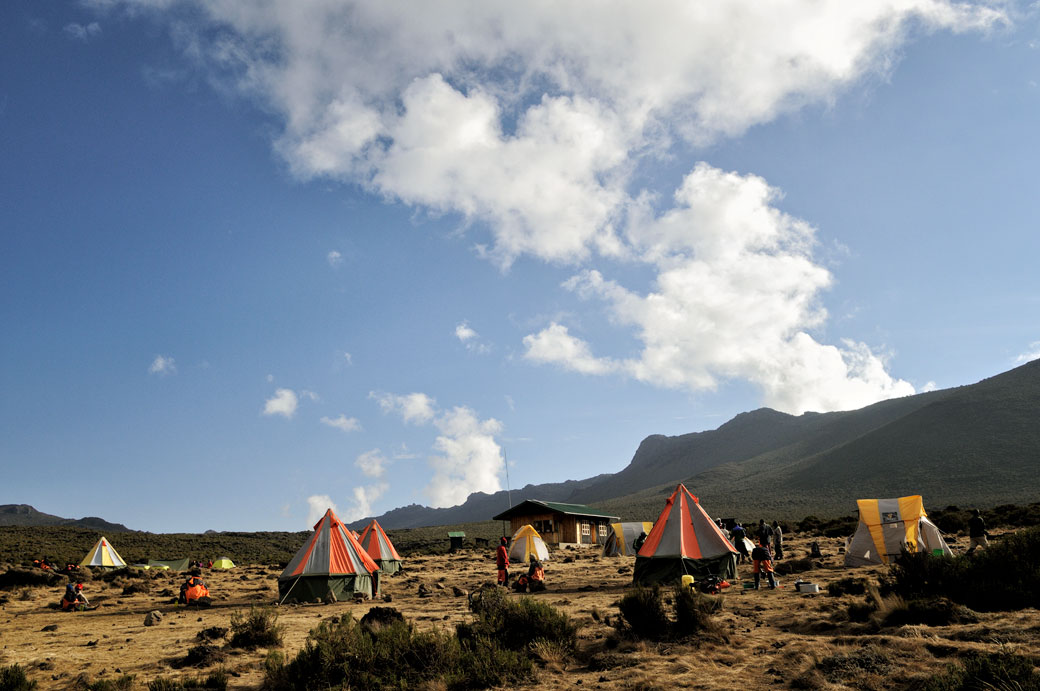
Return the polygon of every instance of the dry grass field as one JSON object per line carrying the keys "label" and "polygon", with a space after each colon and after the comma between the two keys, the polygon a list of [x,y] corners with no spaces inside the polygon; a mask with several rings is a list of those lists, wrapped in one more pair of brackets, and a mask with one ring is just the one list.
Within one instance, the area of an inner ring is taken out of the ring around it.
{"label": "dry grass field", "polygon": [[[537,660],[535,684],[542,689],[750,689],[765,688],[868,689],[913,688],[974,651],[1031,655],[1040,649],[1040,612],[1032,608],[1008,613],[979,613],[973,622],[939,626],[913,625],[885,626],[876,620],[850,621],[848,606],[864,602],[866,595],[827,595],[827,585],[850,576],[876,580],[882,568],[847,570],[842,566],[841,539],[818,539],[824,555],[799,574],[781,576],[781,589],[745,590],[739,581],[723,593],[723,608],[716,616],[722,638],[651,641],[617,634],[618,603],[630,585],[633,558],[606,558],[591,550],[557,550],[546,566],[548,591],[531,596],[558,608],[580,625],[577,653]],[[51,607],[60,597],[61,588],[23,587],[0,591],[0,666],[20,665],[40,689],[73,689],[133,675],[133,688],[146,688],[157,679],[201,679],[218,668],[228,673],[228,688],[261,688],[266,649],[244,650],[228,647],[226,636],[212,641],[214,656],[199,667],[179,666],[204,629],[229,628],[233,615],[243,616],[252,606],[276,603],[278,568],[248,564],[232,570],[204,572],[215,606],[200,610],[171,604],[184,574],[148,571],[148,577],[87,582],[85,592],[99,608],[89,612],[63,613]],[[283,654],[291,658],[320,621],[349,613],[358,620],[373,606],[394,606],[418,629],[440,628],[453,631],[455,625],[472,619],[466,594],[495,578],[492,552],[465,551],[453,555],[414,556],[406,560],[404,571],[384,579],[382,591],[391,601],[278,606],[278,624],[284,626]],[[787,541],[787,562],[808,556],[809,539]],[[800,594],[793,586],[796,577],[820,584],[820,594]],[[163,615],[160,623],[146,627],[145,616],[156,609]],[[745,565],[740,576],[750,581],[750,569]],[[953,549],[964,549],[963,538]]]}

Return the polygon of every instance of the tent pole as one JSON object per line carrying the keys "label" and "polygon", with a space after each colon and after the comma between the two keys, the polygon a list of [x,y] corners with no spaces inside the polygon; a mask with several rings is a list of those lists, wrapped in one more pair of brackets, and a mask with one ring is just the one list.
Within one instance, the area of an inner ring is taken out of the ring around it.
{"label": "tent pole", "polygon": [[282,605],[302,576],[298,576],[290,588],[282,599],[279,603],[279,605]]}

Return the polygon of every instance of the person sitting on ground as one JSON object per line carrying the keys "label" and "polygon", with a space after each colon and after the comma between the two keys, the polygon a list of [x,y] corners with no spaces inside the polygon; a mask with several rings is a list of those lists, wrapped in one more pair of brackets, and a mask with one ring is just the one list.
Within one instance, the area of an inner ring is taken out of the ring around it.
{"label": "person sitting on ground", "polygon": [[497,573],[497,582],[499,585],[508,586],[509,576],[508,570],[509,564],[508,551],[507,547],[508,539],[503,535],[496,551]]}
{"label": "person sitting on ground", "polygon": [[972,554],[977,547],[988,548],[988,535],[985,522],[981,515],[980,509],[975,508],[972,517],[968,520],[969,536],[970,544],[966,554]]}
{"label": "person sitting on ground", "polygon": [[647,538],[647,534],[645,532],[641,532],[639,536],[633,541],[633,548],[635,553],[637,554],[645,542]]}
{"label": "person sitting on ground", "polygon": [[542,591],[546,590],[544,569],[538,559],[532,557],[530,563],[527,575],[529,591],[532,592]]}
{"label": "person sitting on ground", "polygon": [[88,600],[82,591],[84,587],[82,583],[74,583],[70,581],[67,585],[61,601],[60,606],[62,611],[82,611],[88,608],[89,604]]}
{"label": "person sitting on ground", "polygon": [[771,562],[771,555],[768,548],[768,543],[763,544],[761,543],[752,550],[754,586],[755,590],[758,590],[760,586],[760,574],[763,570],[766,574],[770,589],[774,589],[777,587]]}
{"label": "person sitting on ground", "polygon": [[205,603],[209,603],[209,591],[205,583],[201,578],[201,571],[196,569],[191,571],[187,580],[181,585],[179,603],[189,605],[196,602]]}

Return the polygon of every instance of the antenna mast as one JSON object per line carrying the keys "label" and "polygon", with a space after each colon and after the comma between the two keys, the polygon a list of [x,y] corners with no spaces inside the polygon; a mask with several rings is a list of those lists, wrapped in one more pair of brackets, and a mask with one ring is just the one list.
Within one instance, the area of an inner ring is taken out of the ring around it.
{"label": "antenna mast", "polygon": [[507,452],[503,449],[503,453],[505,464],[505,468],[507,483],[507,495],[509,503],[509,507],[512,508],[511,496],[511,492],[508,468],[508,459]]}

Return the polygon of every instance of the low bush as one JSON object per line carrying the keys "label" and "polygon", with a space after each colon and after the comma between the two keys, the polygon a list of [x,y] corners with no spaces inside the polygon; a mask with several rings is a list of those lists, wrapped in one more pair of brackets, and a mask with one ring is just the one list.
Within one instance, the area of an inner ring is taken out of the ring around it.
{"label": "low bush", "polygon": [[457,635],[464,644],[480,637],[494,637],[503,647],[514,650],[523,650],[529,643],[542,640],[556,644],[568,651],[573,651],[577,644],[577,627],[565,614],[545,603],[528,597],[510,598],[502,588],[486,588],[480,591],[480,597],[474,597],[469,607],[478,616],[473,623],[461,624],[457,627]]}
{"label": "low bush", "polygon": [[23,667],[17,664],[0,667],[0,691],[30,691],[38,686],[36,680],[29,680]]}
{"label": "low bush", "polygon": [[830,683],[846,683],[864,675],[884,676],[892,667],[891,656],[887,651],[875,645],[869,645],[851,652],[839,654],[825,658],[816,664],[817,668]]}
{"label": "low bush", "polygon": [[531,661],[522,653],[503,649],[491,638],[479,637],[465,647],[456,636],[440,631],[416,632],[405,621],[396,621],[377,629],[364,628],[348,614],[335,621],[326,621],[310,632],[305,646],[294,659],[287,663],[281,655],[269,655],[265,663],[265,688],[281,691],[286,689],[409,688],[440,679],[448,689],[483,688],[521,682],[529,677],[532,669]]}
{"label": "low bush", "polygon": [[904,554],[898,558],[890,576],[883,582],[883,590],[901,595],[907,599],[944,597],[977,611],[1005,611],[1040,606],[1040,572],[1034,566],[1040,562],[1040,527],[1023,530],[993,543],[990,547],[969,555],[950,557],[937,557],[926,553]]}
{"label": "low bush", "polygon": [[626,631],[639,638],[655,640],[696,636],[703,640],[711,639],[723,641],[727,638],[712,616],[722,609],[722,598],[705,595],[693,589],[677,585],[666,602],[674,607],[674,620],[666,613],[659,586],[655,585],[650,587],[638,586],[629,590],[618,603],[623,622],[622,631]]}
{"label": "low bush", "polygon": [[205,677],[174,679],[160,677],[149,683],[147,687],[149,691],[184,691],[202,689],[217,691],[226,691],[228,684],[228,674],[222,669],[210,673]]}
{"label": "low bush", "polygon": [[83,679],[72,687],[78,691],[129,691],[135,687],[135,675],[125,674],[115,679],[103,679],[90,682]]}
{"label": "low bush", "polygon": [[238,648],[252,648],[264,646],[281,646],[283,627],[277,624],[278,615],[271,607],[251,607],[248,615],[243,616],[236,612],[231,617],[230,626],[232,635],[228,645]]}
{"label": "low bush", "polygon": [[862,579],[854,577],[846,577],[830,583],[826,587],[827,593],[832,596],[838,596],[847,594],[852,595],[860,595],[866,593],[866,582]]}
{"label": "low bush", "polygon": [[1005,689],[1019,691],[1040,691],[1040,673],[1036,672],[1034,662],[1028,658],[1009,652],[1000,651],[991,653],[970,652],[959,664],[950,665],[943,674],[934,676],[920,686],[921,691],[973,691],[977,689]]}
{"label": "low bush", "polygon": [[648,639],[659,639],[667,637],[670,632],[670,622],[663,606],[658,585],[648,587],[636,586],[625,593],[617,605],[619,609],[624,622],[628,628],[636,637]]}
{"label": "low bush", "polygon": [[885,626],[924,625],[931,626],[945,626],[964,623],[976,623],[979,619],[973,611],[946,598],[940,597],[919,599],[904,601],[897,597],[897,603],[884,611],[880,623]]}
{"label": "low bush", "polygon": [[831,519],[821,519],[811,514],[794,525],[795,532],[811,535],[830,537],[840,537],[852,535],[858,524],[858,518],[854,516],[847,516]]}

